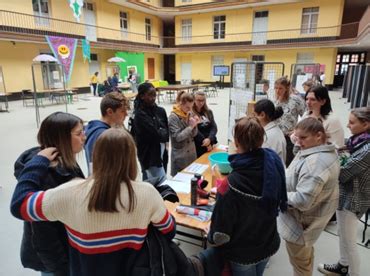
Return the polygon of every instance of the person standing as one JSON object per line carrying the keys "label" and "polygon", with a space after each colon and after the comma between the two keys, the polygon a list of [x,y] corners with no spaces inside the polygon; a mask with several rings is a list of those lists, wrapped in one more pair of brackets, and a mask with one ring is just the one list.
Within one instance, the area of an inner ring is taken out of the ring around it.
{"label": "person standing", "polygon": [[154,87],[151,83],[142,83],[138,88],[138,94],[135,101],[134,117],[131,132],[135,139],[138,151],[138,156],[143,173],[143,179],[144,181],[151,178],[157,178],[161,181],[166,178],[166,173],[164,167],[164,155],[167,154],[166,144],[169,140],[168,120],[165,109],[155,104],[156,96],[156,91]]}
{"label": "person standing", "polygon": [[169,126],[171,145],[172,146],[171,153],[171,176],[175,176],[180,171],[193,162],[197,158],[194,138],[197,134],[198,131],[197,126],[200,122],[199,116],[194,116],[191,112],[194,101],[194,96],[182,90],[177,96],[176,103],[173,107],[173,109],[169,117]]}
{"label": "person standing", "polygon": [[136,93],[137,91],[138,93],[137,83],[138,85],[138,76],[135,70],[135,68],[131,68],[129,71],[129,73],[128,80],[131,85],[132,92]]}
{"label": "person standing", "polygon": [[117,92],[113,92],[105,95],[102,99],[100,104],[101,118],[100,120],[93,120],[89,122],[85,129],[86,135],[85,151],[86,159],[88,166],[89,175],[91,171],[92,154],[95,143],[99,136],[106,130],[112,127],[123,127],[123,123],[126,117],[129,106],[127,98],[121,93]]}
{"label": "person standing", "polygon": [[[75,178],[84,178],[84,175],[79,166],[76,159],[76,155],[82,150],[85,139],[82,120],[72,114],[61,112],[54,112],[42,121],[37,137],[39,146],[30,149],[22,153],[15,163],[14,168],[14,174],[17,180],[21,182],[22,174],[25,169],[33,159],[45,149],[52,146],[58,148],[58,156],[49,165],[44,168],[41,181],[35,185],[39,191],[45,191],[57,187],[62,184]],[[68,276],[70,262],[68,254],[68,240],[66,230],[63,224],[59,222],[33,222],[25,221],[24,223],[20,257],[22,265],[26,268],[30,268],[41,272],[41,276]],[[18,184],[16,189],[23,189]]]}
{"label": "person standing", "polygon": [[93,94],[95,97],[97,93],[98,79],[99,72],[95,72],[92,76],[90,80],[90,85],[92,85],[93,89]]}
{"label": "person standing", "polygon": [[217,132],[217,127],[212,110],[209,109],[206,102],[206,94],[200,90],[195,93],[195,99],[194,104],[192,109],[193,113],[199,117],[201,121],[198,125],[198,132],[194,139],[196,148],[197,156],[198,157],[207,152],[212,150],[214,144],[217,144],[217,140],[216,136]]}
{"label": "person standing", "polygon": [[281,107],[275,107],[272,101],[265,99],[260,99],[254,107],[254,112],[257,118],[263,127],[265,132],[264,142],[262,146],[264,148],[269,148],[275,151],[279,156],[285,165],[286,157],[286,141],[283,133],[277,125],[275,121],[283,115],[283,111]]}
{"label": "person standing", "polygon": [[294,95],[290,93],[290,82],[287,78],[283,77],[275,80],[275,88],[276,100],[275,105],[278,107],[282,107],[284,114],[277,121],[278,126],[280,127],[284,134],[286,141],[286,166],[288,167],[294,157],[293,150],[294,146],[289,136],[293,133],[294,128],[298,121],[298,116],[303,116],[305,109],[305,105],[303,100],[298,95]]}
{"label": "person standing", "polygon": [[323,273],[329,275],[343,275],[360,276],[360,258],[357,247],[357,230],[358,220],[370,209],[370,113],[370,107],[365,107],[352,110],[349,116],[349,121],[347,126],[350,130],[352,134],[347,143],[347,149],[350,154],[349,159],[345,158],[342,164],[339,179],[339,187],[340,191],[339,206],[336,212],[337,222],[338,227],[340,256],[339,262],[335,264],[320,264],[318,270]]}
{"label": "person standing", "polygon": [[285,185],[284,165],[279,157],[273,150],[261,148],[264,138],[264,130],[256,118],[244,117],[237,122],[234,129],[234,139],[237,153],[229,156],[230,165],[234,170],[219,184],[217,199],[212,216],[208,236],[208,240],[212,247],[200,253],[198,258],[205,264],[205,275],[219,276],[225,262],[229,262],[234,276],[262,276],[269,258],[277,252],[280,246],[280,239],[277,229],[276,217],[280,211],[286,211],[287,205],[287,195]]}
{"label": "person standing", "polygon": [[327,141],[335,145],[337,149],[344,147],[344,131],[342,126],[338,118],[333,115],[332,110],[331,102],[327,88],[322,86],[314,86],[307,92],[305,97],[307,109],[307,111],[302,118],[311,117],[317,118],[322,121],[327,137]]}
{"label": "person standing", "polygon": [[[112,128],[103,133],[97,140],[93,155],[93,175],[86,180],[74,179],[54,189],[43,191],[39,187],[45,181],[43,177],[57,157],[61,149],[50,146],[42,150],[27,163],[20,174],[19,180],[11,201],[11,212],[15,217],[27,221],[59,221],[63,228],[68,234],[68,247],[70,257],[69,268],[71,275],[78,276],[107,275],[111,276],[147,274],[151,275],[151,267],[141,267],[135,269],[136,273],[130,272],[135,262],[143,265],[146,261],[141,249],[149,243],[146,239],[150,224],[157,230],[159,235],[169,241],[175,236],[176,230],[175,222],[166,207],[160,195],[152,185],[144,182],[136,181],[137,169],[136,148],[132,137],[126,130]],[[151,261],[163,266],[163,272],[159,275],[167,275],[164,256],[153,254]],[[152,247],[155,252],[162,252],[163,248],[159,249]],[[42,238],[47,239],[48,234]]]}
{"label": "person standing", "polygon": [[321,72],[320,75],[320,81],[322,86],[325,86],[325,81],[326,77],[324,72]]}
{"label": "person standing", "polygon": [[286,183],[288,195],[288,208],[287,212],[279,214],[278,221],[278,229],[281,236],[286,242],[286,246],[291,265],[293,266],[294,276],[312,276],[314,260],[314,250],[313,246],[326,226],[338,206],[339,190],[338,180],[340,167],[337,153],[334,145],[326,144],[326,137],[324,128],[321,122],[314,118],[306,118],[299,122],[294,130],[300,150],[286,171]]}

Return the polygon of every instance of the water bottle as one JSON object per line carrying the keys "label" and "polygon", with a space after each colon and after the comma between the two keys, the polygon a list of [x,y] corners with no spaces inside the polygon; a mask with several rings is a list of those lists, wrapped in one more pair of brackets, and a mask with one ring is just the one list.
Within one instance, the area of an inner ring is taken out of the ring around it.
{"label": "water bottle", "polygon": [[197,203],[197,195],[198,179],[195,177],[194,176],[191,180],[191,205],[196,205]]}

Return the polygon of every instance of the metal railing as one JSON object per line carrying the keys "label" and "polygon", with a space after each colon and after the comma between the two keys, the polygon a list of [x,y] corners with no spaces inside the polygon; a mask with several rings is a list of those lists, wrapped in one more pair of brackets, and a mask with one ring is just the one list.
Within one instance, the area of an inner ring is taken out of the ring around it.
{"label": "metal railing", "polygon": [[38,35],[47,35],[70,36],[80,38],[86,37],[91,41],[96,41],[110,43],[132,43],[149,45],[164,48],[171,48],[185,46],[192,46],[233,45],[264,45],[299,44],[303,45],[308,43],[323,42],[334,42],[341,39],[356,38],[358,30],[358,22],[336,26],[300,29],[275,30],[264,32],[226,33],[224,39],[215,39],[213,34],[209,34],[186,37],[178,36],[174,37],[150,35],[150,39],[145,33],[136,33],[123,30],[109,28],[46,17],[2,10],[0,10],[0,32],[20,33]]}

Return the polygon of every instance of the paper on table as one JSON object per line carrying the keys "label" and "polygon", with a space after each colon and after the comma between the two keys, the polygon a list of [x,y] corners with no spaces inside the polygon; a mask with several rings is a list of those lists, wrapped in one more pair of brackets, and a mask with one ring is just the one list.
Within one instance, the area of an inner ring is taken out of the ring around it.
{"label": "paper on table", "polygon": [[184,193],[190,193],[190,182],[188,183],[177,181],[170,180],[166,180],[160,185],[169,185],[175,192]]}
{"label": "paper on table", "polygon": [[176,174],[173,178],[174,181],[179,181],[183,182],[188,183],[190,184],[191,180],[194,176],[193,174],[183,173],[180,172]]}
{"label": "paper on table", "polygon": [[219,149],[224,151],[228,151],[229,146],[227,145],[220,144],[216,147]]}
{"label": "paper on table", "polygon": [[192,164],[188,166],[188,167],[184,169],[184,171],[192,173],[196,173],[201,174],[208,168],[208,165],[197,163],[192,163]]}

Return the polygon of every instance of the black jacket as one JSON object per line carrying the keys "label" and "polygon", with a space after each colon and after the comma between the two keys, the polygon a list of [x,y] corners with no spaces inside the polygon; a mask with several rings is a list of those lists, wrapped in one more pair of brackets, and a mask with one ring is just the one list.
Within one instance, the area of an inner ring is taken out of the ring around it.
{"label": "black jacket", "polygon": [[160,144],[168,142],[169,140],[168,119],[165,110],[161,107],[156,105],[149,108],[148,107],[138,106],[135,111],[133,122],[133,130],[131,131],[136,141],[138,152],[138,157],[143,170],[153,166],[160,167],[164,165],[161,156],[161,149]]}
{"label": "black jacket", "polygon": [[[218,194],[218,198],[212,215],[212,221],[208,238],[211,243],[217,245],[217,237],[230,237],[224,244],[217,247],[221,250],[226,260],[244,264],[253,264],[263,260],[275,254],[279,248],[280,244],[280,238],[277,230],[276,213],[271,211],[262,199],[265,173],[264,168],[264,152],[262,149],[249,153],[254,156],[254,160],[250,165],[234,167],[227,179],[228,189],[224,194]],[[285,180],[279,175],[275,175],[276,180],[285,191]],[[287,196],[282,194],[282,198]],[[281,163],[281,159],[277,160]]]}
{"label": "black jacket", "polygon": [[[67,234],[64,225],[59,222],[24,222],[24,228],[21,246],[21,262],[24,267],[33,269],[39,271],[55,272],[56,275],[69,275],[68,254],[68,245]],[[45,177],[40,190],[45,190],[56,187],[63,183],[67,182],[76,177],[85,178],[79,167],[75,171],[70,171],[58,166],[57,167],[48,169],[48,173]],[[21,154],[15,163],[14,168],[15,169],[14,174],[17,179],[25,164],[35,155],[39,152],[40,148],[36,147],[28,150]]]}
{"label": "black jacket", "polygon": [[197,156],[198,157],[199,157],[208,151],[206,147],[202,147],[203,140],[207,138],[211,140],[212,145],[217,143],[217,140],[216,135],[218,130],[217,127],[213,114],[211,110],[209,110],[209,114],[208,118],[204,113],[198,114],[202,117],[206,118],[202,123],[198,124],[198,132],[196,136],[194,138],[196,148]]}
{"label": "black jacket", "polygon": [[154,227],[150,225],[148,229],[148,233],[143,246],[140,251],[135,254],[132,254],[127,261],[127,272],[123,275],[146,276],[160,276],[164,275],[171,276],[195,276],[195,273],[192,264],[178,246],[162,234]]}

